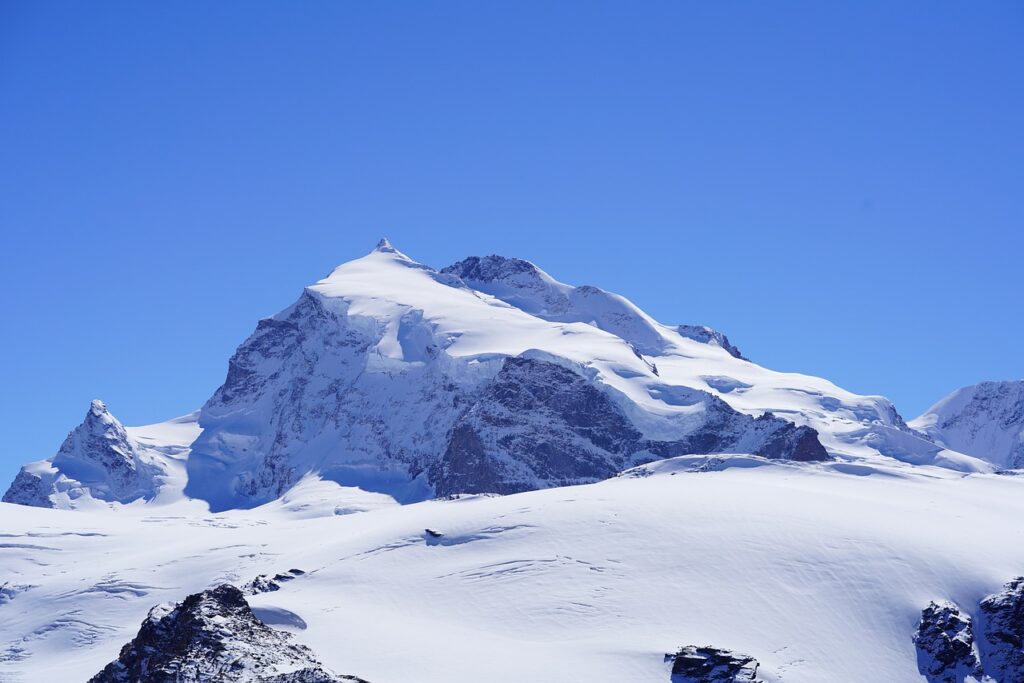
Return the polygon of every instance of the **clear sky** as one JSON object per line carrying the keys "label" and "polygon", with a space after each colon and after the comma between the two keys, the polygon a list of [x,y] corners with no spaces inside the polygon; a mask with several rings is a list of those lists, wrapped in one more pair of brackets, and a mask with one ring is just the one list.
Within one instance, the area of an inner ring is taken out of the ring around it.
{"label": "clear sky", "polygon": [[368,252],[382,234],[415,259],[439,267],[470,254],[500,253],[530,259],[565,282],[596,285],[624,294],[664,322],[702,323],[721,328],[753,360],[772,368],[822,375],[855,392],[887,394],[909,419],[958,385],[1024,376],[1021,266],[1024,220],[1024,5],[1019,2],[552,3],[548,2],[58,2],[0,1],[0,292],[4,321],[0,342],[0,491],[22,462],[50,456],[98,397],[129,425],[158,421],[198,408],[223,379],[229,355],[262,318],[284,307],[335,265]]}

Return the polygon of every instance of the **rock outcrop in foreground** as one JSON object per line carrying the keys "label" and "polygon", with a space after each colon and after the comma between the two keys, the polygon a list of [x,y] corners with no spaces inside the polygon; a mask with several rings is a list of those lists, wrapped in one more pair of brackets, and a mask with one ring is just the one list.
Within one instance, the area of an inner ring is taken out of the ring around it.
{"label": "rock outcrop in foreground", "polygon": [[91,679],[89,683],[171,683],[213,681],[225,683],[366,683],[355,677],[335,675],[323,667],[309,648],[292,642],[290,634],[270,628],[255,616],[238,587],[226,585],[191,595],[177,605],[155,607],[143,623],[136,638],[123,647],[119,657]]}
{"label": "rock outcrop in foreground", "polygon": [[1006,584],[1001,592],[986,597],[978,604],[979,612],[976,616],[977,628],[973,625],[971,616],[965,613],[955,604],[948,602],[932,602],[923,611],[914,640],[918,654],[918,669],[929,683],[960,683],[971,680],[994,681],[998,683],[1024,683],[1024,577],[1017,577]]}
{"label": "rock outcrop in foreground", "polygon": [[998,682],[1017,683],[1024,682],[1024,577],[1017,577],[1005,585],[1003,592],[989,596],[980,602],[980,619],[985,642],[982,649],[982,661],[985,674]]}
{"label": "rock outcrop in foreground", "polygon": [[962,613],[959,607],[949,602],[932,602],[923,610],[921,620],[914,638],[918,653],[918,669],[929,683],[959,683],[967,676],[980,677],[981,670],[976,651],[973,630],[970,617]]}
{"label": "rock outcrop in foreground", "polygon": [[757,677],[758,661],[752,657],[734,652],[710,647],[684,646],[675,654],[666,655],[666,659],[673,662],[671,673],[673,683],[764,683]]}

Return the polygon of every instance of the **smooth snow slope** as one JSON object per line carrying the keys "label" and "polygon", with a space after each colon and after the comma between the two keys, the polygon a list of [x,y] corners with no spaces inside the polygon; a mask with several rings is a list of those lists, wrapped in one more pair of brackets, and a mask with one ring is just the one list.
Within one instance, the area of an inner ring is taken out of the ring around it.
{"label": "smooth snow slope", "polygon": [[[552,682],[618,683],[669,680],[661,655],[683,644],[708,644],[748,653],[761,661],[766,679],[788,683],[920,682],[911,635],[928,600],[949,599],[969,608],[1024,568],[1024,508],[1024,478],[834,463],[812,465],[772,464],[747,456],[729,456],[698,472],[685,471],[705,459],[684,458],[660,462],[606,482],[513,495],[426,502],[338,516],[325,506],[304,507],[299,500],[217,515],[197,516],[168,508],[126,507],[117,514],[0,505],[4,534],[0,548],[0,574],[7,580],[0,599],[0,681],[83,681],[116,656],[151,606],[224,581],[245,582],[257,574],[299,568],[309,572],[276,592],[253,597],[252,604],[275,623],[293,630],[329,667],[379,683]],[[308,484],[316,502],[323,498],[323,482]],[[424,527],[442,531],[443,538],[427,543]]]}

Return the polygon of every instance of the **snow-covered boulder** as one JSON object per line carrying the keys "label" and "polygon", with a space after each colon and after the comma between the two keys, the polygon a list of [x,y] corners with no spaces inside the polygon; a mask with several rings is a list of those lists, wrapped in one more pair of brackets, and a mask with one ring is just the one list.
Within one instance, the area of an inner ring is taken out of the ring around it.
{"label": "snow-covered boulder", "polygon": [[338,676],[325,669],[310,649],[293,641],[290,634],[269,627],[254,615],[240,589],[225,583],[213,589],[191,595],[175,606],[156,606],[142,624],[137,636],[122,648],[119,657],[91,679],[89,683],[174,683],[182,681],[220,681],[228,683],[358,683],[360,679],[349,676]]}
{"label": "snow-covered boulder", "polygon": [[922,432],[935,441],[949,448],[987,461],[1004,468],[1024,468],[1024,379],[1015,381],[984,382],[957,390],[942,400],[910,423],[912,427]]}

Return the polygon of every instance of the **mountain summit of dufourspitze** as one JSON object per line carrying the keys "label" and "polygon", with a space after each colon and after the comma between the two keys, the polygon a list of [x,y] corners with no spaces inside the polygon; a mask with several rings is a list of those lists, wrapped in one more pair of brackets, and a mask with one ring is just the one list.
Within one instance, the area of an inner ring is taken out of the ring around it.
{"label": "mountain summit of dufourspitze", "polygon": [[173,488],[218,510],[252,507],[277,499],[307,476],[389,495],[402,503],[461,493],[506,493],[598,481],[645,462],[687,454],[748,453],[770,459],[804,461],[884,459],[910,465],[942,466],[968,472],[994,469],[984,454],[960,452],[956,444],[907,425],[887,398],[852,394],[821,378],[769,370],[746,360],[722,332],[698,325],[660,323],[626,298],[590,285],[565,285],[529,261],[501,256],[471,256],[439,270],[417,262],[383,238],[369,254],[344,264],[304,290],[292,306],[260,322],[230,359],[225,381],[196,414],[162,424],[126,429],[98,401],[54,457],[25,466],[3,500],[31,505],[75,507],[85,502],[124,503],[152,501]]}

